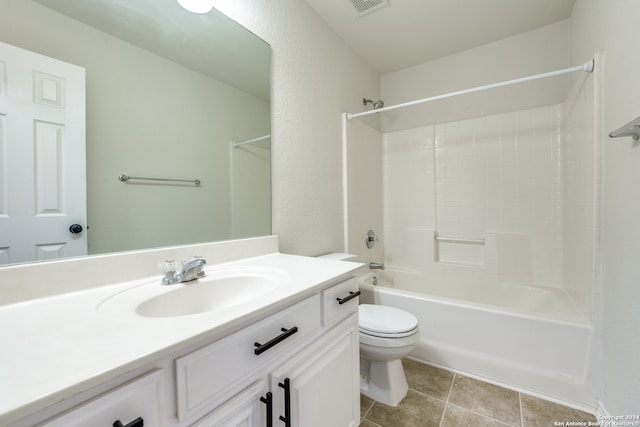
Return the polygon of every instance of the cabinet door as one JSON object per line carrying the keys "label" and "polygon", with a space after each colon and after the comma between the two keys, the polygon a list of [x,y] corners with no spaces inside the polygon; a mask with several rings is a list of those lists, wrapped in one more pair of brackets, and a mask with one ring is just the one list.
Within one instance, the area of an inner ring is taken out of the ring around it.
{"label": "cabinet door", "polygon": [[266,380],[259,380],[199,421],[192,425],[192,427],[263,427],[267,425],[266,420],[267,412],[265,404],[267,403],[264,397],[267,392]]}
{"label": "cabinet door", "polygon": [[359,367],[357,321],[354,315],[344,321],[351,325],[348,329],[342,329],[339,334],[330,333],[333,337],[330,343],[319,343],[300,353],[289,367],[285,366],[281,373],[272,377],[271,390],[278,397],[276,407],[281,414],[275,414],[276,419],[281,415],[286,418],[287,394],[289,399],[290,422],[283,425],[294,427],[350,427],[358,425],[360,416],[359,399]]}

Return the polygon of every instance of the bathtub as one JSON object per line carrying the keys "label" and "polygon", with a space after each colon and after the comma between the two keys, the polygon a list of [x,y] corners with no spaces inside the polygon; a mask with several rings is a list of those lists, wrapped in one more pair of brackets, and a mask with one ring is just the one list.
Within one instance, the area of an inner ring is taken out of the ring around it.
{"label": "bathtub", "polygon": [[[592,343],[593,336],[590,324],[576,309],[562,290],[521,284],[502,284],[487,288],[462,284],[447,284],[448,297],[444,291],[445,286],[434,286],[433,294],[395,288],[392,271],[370,273],[360,277],[361,303],[373,303],[396,307],[412,313],[419,319],[420,342],[410,356],[416,359],[530,394],[536,395],[590,411],[595,407],[595,383],[590,367],[594,362]],[[422,276],[416,275],[414,280],[418,282]]]}

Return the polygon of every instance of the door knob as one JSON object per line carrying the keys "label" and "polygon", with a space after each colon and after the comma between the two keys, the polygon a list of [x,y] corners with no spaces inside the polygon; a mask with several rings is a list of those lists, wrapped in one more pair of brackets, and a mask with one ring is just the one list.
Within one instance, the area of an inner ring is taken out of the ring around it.
{"label": "door knob", "polygon": [[82,232],[83,231],[83,227],[79,224],[74,224],[69,227],[69,231],[73,234],[78,234]]}

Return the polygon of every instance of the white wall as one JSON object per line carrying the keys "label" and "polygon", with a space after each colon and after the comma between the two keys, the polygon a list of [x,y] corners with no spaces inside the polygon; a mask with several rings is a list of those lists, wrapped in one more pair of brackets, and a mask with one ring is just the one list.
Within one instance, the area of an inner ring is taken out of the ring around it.
{"label": "white wall", "polygon": [[[378,131],[357,119],[349,121],[347,125],[348,213],[348,244],[347,251],[358,256],[358,262],[384,262],[384,250],[387,239],[383,227],[383,135]],[[370,229],[375,232],[378,240],[371,249],[367,247],[365,239],[366,232]]]}
{"label": "white wall", "polygon": [[640,200],[637,196],[640,185],[640,146],[630,138],[610,139],[606,134],[640,115],[640,56],[634,53],[640,39],[640,28],[637,24],[637,18],[640,14],[640,2],[632,0],[601,0],[583,1],[577,0],[571,18],[571,55],[573,59],[601,51],[604,59],[598,65],[603,71],[602,108],[602,126],[598,129],[603,142],[602,160],[603,166],[601,216],[601,235],[602,269],[600,273],[599,312],[602,341],[601,352],[601,388],[599,397],[603,410],[613,415],[640,414],[640,335],[637,330],[640,323],[640,264],[636,259],[640,251]]}
{"label": "white wall", "polygon": [[308,255],[343,251],[341,113],[347,111],[363,111],[362,97],[379,99],[379,76],[357,58],[304,1],[242,0],[235,1],[211,0],[216,7],[271,44],[273,74],[272,79],[272,146],[273,232],[280,236],[280,247],[283,252]]}
{"label": "white wall", "polygon": [[[532,75],[576,65],[568,63],[568,21],[562,21],[532,31],[382,76],[381,81],[381,96],[387,106],[450,92]],[[386,132],[438,123],[442,123],[560,103],[566,96],[566,79],[561,77],[523,84],[421,105],[385,113],[381,120],[381,129]],[[578,64],[590,58],[578,59]]]}

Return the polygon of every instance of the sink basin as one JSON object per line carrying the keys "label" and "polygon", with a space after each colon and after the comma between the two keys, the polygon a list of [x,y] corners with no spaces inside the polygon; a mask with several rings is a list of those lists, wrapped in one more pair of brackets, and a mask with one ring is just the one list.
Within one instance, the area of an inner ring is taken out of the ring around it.
{"label": "sink basin", "polygon": [[109,312],[115,314],[125,314],[134,312],[138,316],[153,318],[175,317],[195,315],[229,308],[255,301],[270,292],[288,282],[288,275],[278,270],[272,269],[248,269],[218,270],[207,272],[207,276],[194,281],[166,286],[161,285],[159,280],[130,289],[112,296],[102,302],[98,308],[98,312]]}

